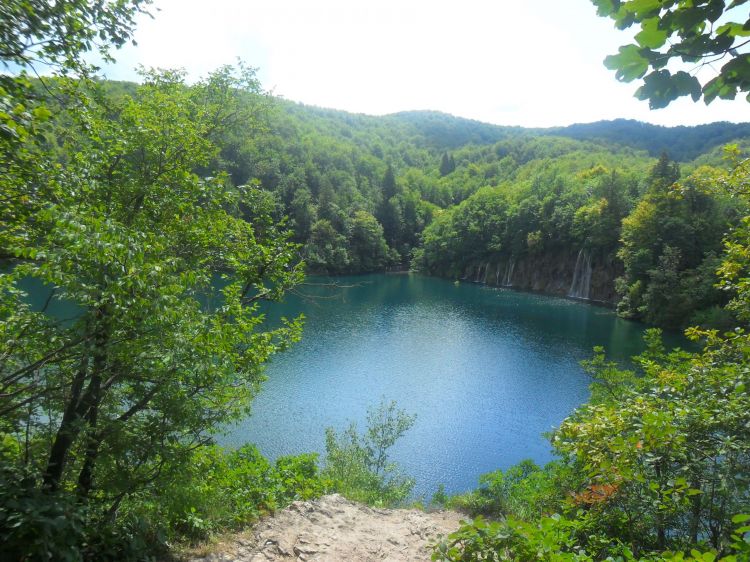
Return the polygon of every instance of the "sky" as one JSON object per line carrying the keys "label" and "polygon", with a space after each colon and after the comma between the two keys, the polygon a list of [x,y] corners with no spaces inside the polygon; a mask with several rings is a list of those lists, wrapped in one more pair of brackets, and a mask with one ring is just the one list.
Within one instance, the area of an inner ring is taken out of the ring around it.
{"label": "sky", "polygon": [[544,127],[619,118],[635,119],[661,125],[691,125],[716,121],[750,121],[750,105],[741,95],[736,102],[718,100],[707,106],[683,98],[660,110],[649,110],[648,104],[632,97],[638,83],[619,83],[601,61],[631,40],[634,30],[617,31],[611,20],[598,17],[590,0],[379,0],[156,0],[151,10],[153,18],[141,16],[135,36],[138,46],[128,46],[115,53],[117,64],[103,68],[109,79],[137,80],[136,67],[184,68],[193,80],[222,65],[234,63],[238,57],[257,70],[264,88],[286,99],[318,106],[376,115],[412,110],[436,110],[493,124]]}

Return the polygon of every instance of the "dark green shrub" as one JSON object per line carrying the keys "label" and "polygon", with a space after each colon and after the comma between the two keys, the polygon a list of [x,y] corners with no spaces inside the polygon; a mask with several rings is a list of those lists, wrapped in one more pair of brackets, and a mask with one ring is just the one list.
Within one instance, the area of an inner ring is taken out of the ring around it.
{"label": "dark green shrub", "polygon": [[22,468],[15,467],[0,459],[0,542],[2,546],[3,560],[49,560],[76,561],[84,559],[79,547],[85,542],[85,510],[69,496],[64,493],[44,493],[29,472]]}

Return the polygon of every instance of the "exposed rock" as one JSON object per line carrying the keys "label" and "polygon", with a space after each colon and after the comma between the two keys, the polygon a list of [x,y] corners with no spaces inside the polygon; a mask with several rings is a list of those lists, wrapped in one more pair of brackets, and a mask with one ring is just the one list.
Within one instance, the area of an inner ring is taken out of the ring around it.
{"label": "exposed rock", "polygon": [[295,502],[286,509],[260,521],[252,532],[253,540],[248,540],[247,535],[221,547],[221,551],[202,558],[194,558],[190,562],[261,562],[287,560],[345,562],[384,561],[402,562],[430,560],[431,551],[429,546],[441,536],[456,530],[463,516],[455,512],[447,511],[427,513],[416,510],[388,509],[375,509],[347,500],[337,493],[313,501]]}
{"label": "exposed rock", "polygon": [[[569,296],[574,284],[578,285],[575,273],[580,263],[581,252],[577,250],[569,253],[543,253],[535,255],[527,255],[517,259],[497,259],[469,265],[462,275],[462,279],[494,286],[508,287],[554,295]],[[615,290],[615,279],[622,274],[622,265],[613,255],[587,254],[588,265],[590,269],[586,278],[587,289],[581,293],[588,295],[587,300],[595,301],[612,305],[617,302],[618,296]]]}

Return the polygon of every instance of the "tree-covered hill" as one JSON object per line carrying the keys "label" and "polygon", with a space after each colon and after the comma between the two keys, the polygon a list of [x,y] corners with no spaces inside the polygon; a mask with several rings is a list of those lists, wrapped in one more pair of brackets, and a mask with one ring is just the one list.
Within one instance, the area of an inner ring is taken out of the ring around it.
{"label": "tree-covered hill", "polygon": [[610,145],[615,144],[646,151],[653,157],[657,157],[663,152],[667,152],[671,159],[681,162],[688,162],[713,148],[742,139],[750,138],[750,123],[718,122],[704,125],[667,127],[628,119],[607,120],[588,123],[578,123],[563,127],[535,128],[496,125],[459,117],[436,111],[406,111],[378,117],[320,108],[287,102],[283,102],[288,110],[307,122],[316,121],[327,122],[329,131],[354,140],[362,137],[362,131],[370,130],[384,142],[395,137],[412,143],[418,147],[441,151],[458,149],[467,145],[486,145],[505,140],[543,136],[558,136]]}
{"label": "tree-covered hill", "polygon": [[412,111],[393,114],[385,117],[407,125],[422,137],[424,145],[439,150],[450,150],[470,144],[493,144],[502,140],[532,136],[561,136],[579,140],[600,142],[608,145],[617,144],[646,151],[655,158],[665,151],[673,159],[684,163],[694,159],[711,148],[741,139],[750,137],[750,123],[738,123],[720,122],[703,125],[667,127],[626,119],[621,119],[575,124],[563,127],[539,128],[529,128],[495,125],[458,117],[435,111]]}
{"label": "tree-covered hill", "polygon": [[454,149],[469,144],[493,144],[498,141],[530,134],[531,130],[522,127],[502,126],[485,123],[478,121],[454,116],[436,111],[407,111],[389,115],[384,118],[396,123],[405,123],[422,138],[425,145],[439,150]]}
{"label": "tree-covered hill", "polygon": [[[727,166],[721,149],[724,141],[747,135],[750,125],[719,123],[697,127],[668,128],[625,121],[540,130],[493,126],[434,112],[411,112],[379,117],[352,114],[277,100],[268,116],[267,131],[259,137],[232,139],[224,148],[225,164],[238,184],[254,178],[276,199],[278,217],[286,216],[310,271],[334,273],[363,272],[408,265],[433,274],[616,303],[623,315],[674,328],[692,321],[719,323],[727,320],[717,311],[725,296],[715,288],[714,261],[721,248],[721,234],[735,223],[740,211],[730,197],[703,189],[701,178]],[[658,162],[651,152],[661,142],[698,155],[696,160],[679,164],[666,155]]]}
{"label": "tree-covered hill", "polygon": [[[727,318],[716,311],[726,298],[715,286],[715,257],[721,250],[721,234],[735,224],[741,212],[729,197],[703,189],[704,178],[727,166],[721,148],[725,142],[740,137],[740,146],[748,146],[750,124],[718,123],[696,127],[669,128],[622,120],[550,129],[528,129],[491,125],[435,112],[409,112],[378,117],[307,106],[264,95],[261,103],[255,95],[244,100],[256,118],[252,127],[238,128],[217,138],[218,154],[199,174],[225,170],[234,185],[257,184],[274,219],[286,221],[309,272],[340,274],[412,267],[432,274],[619,304],[622,315],[676,328],[694,321],[718,325]],[[132,84],[109,83],[105,86],[113,105],[133,91]],[[670,149],[660,162],[654,155],[662,145]],[[674,163],[690,155],[691,161]]]}
{"label": "tree-covered hill", "polygon": [[[307,106],[257,93],[239,100],[254,121],[216,135],[217,155],[195,172],[206,177],[225,171],[234,186],[255,185],[262,189],[252,191],[276,221],[284,221],[309,272],[339,274],[412,267],[432,274],[619,304],[621,314],[663,326],[680,327],[692,321],[719,325],[727,319],[716,310],[726,298],[716,287],[713,269],[721,249],[721,235],[735,223],[742,212],[729,197],[703,188],[704,178],[727,166],[721,148],[724,142],[740,136],[742,148],[750,142],[750,124],[717,123],[698,127],[667,128],[623,120],[543,130],[495,126],[435,112],[410,112],[378,117]],[[103,83],[112,112],[137,90],[132,83]],[[652,152],[662,143],[697,158],[677,165],[668,155],[657,161]],[[66,123],[58,122],[59,132],[47,135],[51,144],[59,144],[60,160],[66,160]],[[246,209],[257,207],[258,200],[245,202]]]}
{"label": "tree-covered hill", "polygon": [[569,126],[544,130],[544,134],[551,134],[583,140],[594,140],[624,145],[645,150],[652,156],[657,156],[666,151],[673,160],[686,162],[694,159],[712,148],[750,137],[750,123],[738,123],[720,122],[695,126],[687,126],[667,127],[645,123],[633,120],[618,119],[584,124],[574,124]]}

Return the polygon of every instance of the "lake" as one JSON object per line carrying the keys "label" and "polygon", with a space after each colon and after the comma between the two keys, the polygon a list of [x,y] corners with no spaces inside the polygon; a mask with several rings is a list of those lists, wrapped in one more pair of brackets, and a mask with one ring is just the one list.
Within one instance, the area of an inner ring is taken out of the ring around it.
{"label": "lake", "polygon": [[[269,310],[269,317],[306,315],[303,339],[289,351],[275,357],[266,369],[268,379],[254,402],[252,415],[219,439],[223,445],[237,446],[252,441],[272,460],[282,455],[314,451],[324,454],[324,427],[345,428],[353,419],[363,431],[367,407],[376,406],[383,398],[397,400],[399,407],[417,416],[416,423],[392,450],[392,458],[416,480],[415,495],[429,498],[441,482],[451,494],[475,488],[479,475],[499,468],[504,469],[528,457],[541,464],[553,459],[545,434],[558,425],[574,408],[587,400],[589,380],[578,363],[592,355],[593,346],[604,345],[612,359],[623,361],[642,350],[643,325],[618,318],[611,310],[566,299],[407,274],[374,275],[328,279],[312,278],[284,303]],[[670,336],[671,344],[681,341],[677,335]]]}

